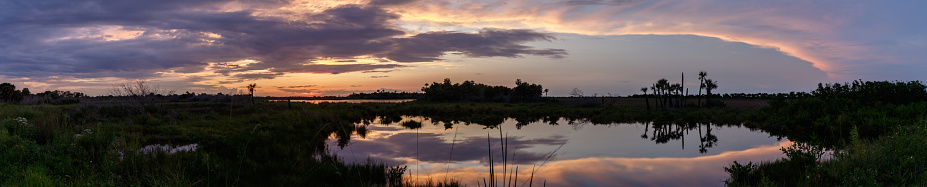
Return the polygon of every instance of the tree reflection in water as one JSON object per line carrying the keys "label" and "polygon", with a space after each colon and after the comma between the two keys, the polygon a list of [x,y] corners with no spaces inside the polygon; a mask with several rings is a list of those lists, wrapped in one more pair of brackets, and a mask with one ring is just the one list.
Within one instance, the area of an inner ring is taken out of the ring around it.
{"label": "tree reflection in water", "polygon": [[[699,145],[699,153],[706,153],[708,149],[717,144],[718,140],[717,136],[712,133],[712,127],[710,123],[695,123],[669,124],[655,123],[649,122],[651,123],[645,123],[645,130],[641,137],[643,139],[649,139],[659,144],[665,144],[672,140],[678,140],[682,141],[682,148],[685,149],[685,142],[684,136],[689,133],[689,131],[697,128],[700,142]],[[653,129],[652,135],[647,135],[650,131],[651,125]],[[702,131],[704,125],[706,130]]]}

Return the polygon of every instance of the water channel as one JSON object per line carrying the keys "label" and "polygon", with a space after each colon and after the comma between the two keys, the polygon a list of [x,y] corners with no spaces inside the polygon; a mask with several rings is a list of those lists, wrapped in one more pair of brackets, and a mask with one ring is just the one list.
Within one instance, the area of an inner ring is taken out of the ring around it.
{"label": "water channel", "polygon": [[[540,121],[520,126],[512,119],[508,119],[497,128],[476,124],[433,122],[429,118],[405,116],[401,122],[386,124],[375,121],[369,124],[355,124],[367,130],[352,134],[351,140],[342,147],[338,145],[337,137],[333,136],[329,142],[330,151],[350,162],[363,162],[369,159],[384,161],[389,165],[408,165],[405,177],[414,180],[434,180],[457,179],[467,186],[483,185],[483,180],[490,181],[490,154],[492,154],[492,172],[497,184],[516,182],[520,186],[530,181],[537,186],[547,185],[552,186],[723,186],[722,182],[729,175],[722,169],[735,161],[743,163],[772,160],[784,157],[779,148],[791,146],[791,141],[769,136],[767,133],[738,126],[723,126],[708,124],[672,125],[658,125],[650,123],[626,124],[593,124],[581,121],[568,122],[562,120],[555,125]],[[508,144],[504,150],[502,140]],[[503,159],[503,149],[508,155]],[[517,172],[517,181],[512,173]],[[421,123],[420,127],[411,124]]]}

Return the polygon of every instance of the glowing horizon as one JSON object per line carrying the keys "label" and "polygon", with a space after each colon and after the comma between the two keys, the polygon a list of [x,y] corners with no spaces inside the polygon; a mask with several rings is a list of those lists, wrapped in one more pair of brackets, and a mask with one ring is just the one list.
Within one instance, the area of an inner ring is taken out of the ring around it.
{"label": "glowing horizon", "polygon": [[236,93],[250,83],[258,83],[257,95],[276,96],[344,95],[354,92],[369,92],[382,89],[415,92],[424,84],[450,78],[456,82],[470,80],[489,84],[511,86],[516,78],[551,88],[551,94],[563,96],[573,87],[602,95],[629,95],[661,77],[677,83],[680,71],[690,75],[685,79],[694,80],[697,72],[708,71],[710,77],[721,82],[719,93],[808,91],[820,82],[843,82],[851,80],[922,80],[927,43],[926,28],[911,18],[920,13],[907,3],[879,3],[862,1],[834,3],[822,2],[784,3],[780,2],[714,0],[697,2],[676,0],[643,1],[583,0],[518,0],[428,1],[408,0],[326,1],[298,0],[275,2],[228,1],[216,2],[141,2],[125,4],[106,4],[92,0],[85,0],[87,4],[98,5],[99,9],[68,8],[67,12],[53,11],[65,3],[35,4],[29,0],[2,9],[5,29],[0,49],[0,81],[37,91],[66,90],[83,92],[89,95],[106,95],[113,84],[143,80],[177,92]]}

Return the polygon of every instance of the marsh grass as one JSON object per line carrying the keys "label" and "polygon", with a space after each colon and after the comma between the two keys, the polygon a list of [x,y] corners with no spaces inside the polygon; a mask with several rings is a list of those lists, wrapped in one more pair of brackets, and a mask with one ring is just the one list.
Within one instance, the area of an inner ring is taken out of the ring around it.
{"label": "marsh grass", "polygon": [[[502,186],[507,187],[526,186],[533,186],[534,182],[534,175],[547,163],[553,160],[555,153],[561,149],[566,143],[565,142],[549,153],[540,164],[535,164],[530,170],[530,175],[519,185],[518,175],[519,171],[517,164],[514,168],[509,167],[509,160],[515,160],[515,153],[509,154],[508,137],[507,133],[504,136],[500,126],[496,126],[499,130],[500,142],[502,158],[502,172],[497,173],[495,168],[500,166],[494,165],[491,141],[489,132],[487,135],[488,148],[487,152],[488,156],[489,170],[488,176],[489,180],[483,177],[482,186],[479,181],[476,182],[477,186],[493,187]],[[501,179],[496,178],[497,175],[501,175]],[[546,186],[546,181],[544,181],[544,186]]]}
{"label": "marsh grass", "polygon": [[888,186],[922,186],[927,185],[927,143],[927,125],[922,125],[900,126],[891,133],[876,139],[868,140],[860,138],[856,130],[852,130],[851,141],[846,148],[836,151],[833,158],[826,160],[820,160],[820,149],[803,143],[798,143],[792,147],[783,150],[787,157],[779,160],[763,162],[757,164],[749,163],[745,165],[736,162],[730,167],[724,167],[731,177],[724,182],[729,186]]}
{"label": "marsh grass", "polygon": [[[143,114],[112,113],[111,106],[90,104],[59,106],[38,105],[34,106],[0,105],[0,162],[5,164],[0,169],[0,186],[233,186],[276,185],[382,186],[387,184],[389,172],[405,172],[401,170],[387,170],[391,168],[380,162],[346,163],[324,152],[324,143],[330,134],[355,130],[344,113],[329,113],[305,108],[275,111],[276,106],[236,106],[232,120],[222,115],[227,106],[208,103],[187,103],[171,104],[161,111],[148,110]],[[140,151],[141,146],[153,144],[182,145],[197,142],[201,147],[196,151],[171,153],[164,150]],[[24,124],[16,119],[26,119]]]}
{"label": "marsh grass", "polygon": [[[142,110],[128,110],[116,101],[88,101],[67,105],[18,105],[0,104],[0,162],[9,166],[0,168],[0,186],[17,185],[28,175],[57,186],[156,186],[171,185],[194,186],[303,186],[307,185],[336,186],[394,186],[428,184],[451,186],[460,185],[454,179],[407,182],[401,177],[407,170],[377,162],[346,163],[327,152],[326,142],[331,137],[337,138],[340,146],[349,143],[352,133],[364,134],[367,126],[354,126],[380,118],[384,121],[400,122],[403,116],[424,116],[446,124],[460,123],[494,126],[512,117],[521,123],[544,120],[550,121],[589,118],[594,123],[607,123],[644,120],[656,117],[670,121],[682,118],[700,120],[736,121],[744,112],[725,113],[726,109],[662,111],[636,111],[634,107],[626,108],[611,106],[574,108],[557,104],[435,103],[366,103],[362,104],[334,103],[313,104],[303,103],[264,103],[226,102],[167,102]],[[534,178],[529,175],[518,176],[520,167],[511,168],[511,155],[506,144],[504,149],[496,154],[505,155],[500,165],[493,169],[492,180],[510,186],[532,185]],[[197,151],[170,154],[164,153],[139,153],[139,149],[147,145],[185,145],[195,143],[199,145]],[[734,119],[704,118],[702,114],[724,113]],[[16,126],[12,120],[21,117],[28,120],[28,126]],[[404,126],[421,127],[422,123],[412,121]],[[535,174],[543,163],[530,171]],[[500,138],[507,142],[506,137],[500,133]]]}

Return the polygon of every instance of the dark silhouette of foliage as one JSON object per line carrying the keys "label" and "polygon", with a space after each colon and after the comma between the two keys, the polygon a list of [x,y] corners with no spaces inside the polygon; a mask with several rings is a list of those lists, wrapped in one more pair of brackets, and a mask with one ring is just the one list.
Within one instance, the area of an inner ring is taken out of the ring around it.
{"label": "dark silhouette of foliage", "polygon": [[424,93],[424,100],[430,101],[443,102],[468,101],[487,102],[534,102],[541,101],[541,97],[544,89],[541,85],[527,83],[517,79],[515,88],[510,88],[503,86],[491,86],[467,80],[461,83],[452,83],[450,79],[445,79],[443,83],[439,83],[435,82],[431,84],[427,84],[421,89]]}
{"label": "dark silhouette of foliage", "polygon": [[347,98],[356,99],[420,99],[424,96],[422,93],[410,92],[390,92],[382,90],[378,90],[372,93],[353,93],[347,96]]}
{"label": "dark silhouette of foliage", "polygon": [[[698,75],[699,77],[700,83],[698,95],[701,96],[701,91],[704,87],[705,83],[705,81],[704,81],[707,75],[707,72],[703,71],[700,71]],[[701,105],[701,99],[699,96],[698,103],[696,104]]]}
{"label": "dark silhouette of foliage", "polygon": [[919,81],[901,82],[877,81],[867,81],[857,80],[850,83],[841,84],[837,83],[833,84],[818,84],[818,88],[812,93],[815,97],[829,99],[845,98],[860,102],[866,105],[874,105],[884,103],[903,104],[927,100],[926,86]]}
{"label": "dark silhouette of foliage", "polygon": [[795,94],[794,98],[780,98],[770,101],[770,107],[766,109],[764,128],[775,133],[793,134],[796,139],[808,138],[812,134],[816,134],[828,145],[836,145],[845,141],[853,127],[859,128],[860,136],[864,138],[870,138],[877,137],[890,131],[892,126],[915,123],[919,116],[925,114],[920,109],[924,107],[927,96],[927,87],[918,81],[904,82],[872,81],[855,81],[852,83],[838,84],[822,84],[809,95]]}
{"label": "dark silhouette of foliage", "polygon": [[706,106],[710,106],[709,107],[714,105],[711,101],[712,90],[716,89],[718,86],[717,81],[716,81],[709,79],[705,79],[704,82],[704,87],[706,91]]}
{"label": "dark silhouette of foliage", "polygon": [[649,98],[646,96],[648,89],[647,87],[642,87],[641,90],[643,93],[643,97],[644,95],[646,105],[648,110],[650,109],[650,105]]}
{"label": "dark silhouette of foliage", "polygon": [[27,94],[28,96],[30,92],[29,92],[28,88],[24,88],[25,92],[18,90],[15,89],[15,85],[14,85],[10,83],[3,83],[1,84],[0,85],[0,99],[5,102],[16,103],[18,103],[22,101]]}
{"label": "dark silhouette of foliage", "polygon": [[256,87],[256,83],[252,83],[248,85],[247,88],[249,92],[250,99],[252,103],[253,106],[254,102],[254,91]]}
{"label": "dark silhouette of foliage", "polygon": [[12,102],[12,99],[14,95],[15,85],[14,85],[10,83],[3,83],[1,84],[0,85],[0,98],[1,98],[6,102]]}

